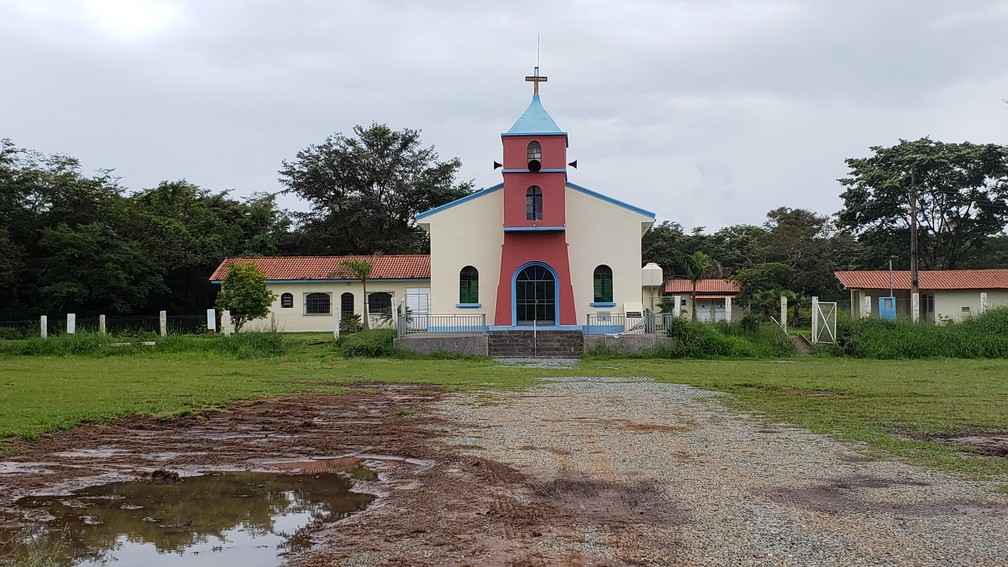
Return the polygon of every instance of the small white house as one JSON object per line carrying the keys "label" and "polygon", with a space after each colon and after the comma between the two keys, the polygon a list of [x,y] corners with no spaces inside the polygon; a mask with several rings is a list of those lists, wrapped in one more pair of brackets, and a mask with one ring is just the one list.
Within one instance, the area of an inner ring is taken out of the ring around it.
{"label": "small white house", "polygon": [[696,319],[701,322],[740,321],[749,310],[739,305],[734,301],[740,289],[735,282],[727,279],[710,278],[698,280],[695,295],[696,305],[694,306],[690,296],[693,289],[692,280],[685,278],[671,278],[665,282],[662,295],[667,298],[680,297],[679,315],[686,318],[691,318],[694,307],[696,311]]}
{"label": "small white house", "polygon": [[[919,319],[938,322],[949,321],[960,321],[963,317],[980,313],[989,307],[1008,306],[1008,269],[985,269],[981,270],[923,270],[918,272],[919,307]],[[834,274],[851,295],[851,315],[855,318],[878,316],[880,298],[890,297],[890,288],[895,299],[895,317],[902,319],[911,318],[910,271],[899,271],[878,270],[874,271],[838,271]]]}
{"label": "small white house", "polygon": [[[277,296],[266,318],[253,321],[246,325],[247,330],[264,330],[273,328],[284,332],[331,331],[343,315],[352,314],[363,316],[366,300],[371,328],[395,325],[381,314],[404,303],[413,311],[427,311],[430,294],[430,255],[380,255],[376,256],[319,256],[227,258],[219,265],[210,278],[212,283],[220,284],[234,262],[254,262],[266,277],[267,285]],[[372,262],[373,268],[367,283],[367,298],[365,298],[362,283],[343,267],[342,263],[349,259],[366,259]]]}

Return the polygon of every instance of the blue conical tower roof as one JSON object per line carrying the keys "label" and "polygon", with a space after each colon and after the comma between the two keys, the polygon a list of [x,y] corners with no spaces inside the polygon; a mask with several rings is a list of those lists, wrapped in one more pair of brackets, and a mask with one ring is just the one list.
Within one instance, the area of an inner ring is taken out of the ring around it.
{"label": "blue conical tower roof", "polygon": [[534,95],[530,104],[521,116],[514,124],[506,134],[511,135],[546,134],[566,134],[557,125],[553,119],[547,112],[542,105],[538,94]]}

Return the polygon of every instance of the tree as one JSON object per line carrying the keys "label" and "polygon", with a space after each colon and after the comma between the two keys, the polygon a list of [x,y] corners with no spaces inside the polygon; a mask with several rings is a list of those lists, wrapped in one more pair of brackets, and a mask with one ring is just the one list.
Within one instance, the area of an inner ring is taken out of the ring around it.
{"label": "tree", "polygon": [[902,140],[893,147],[874,146],[870,157],[846,159],[851,175],[839,180],[847,189],[841,194],[845,205],[838,215],[839,225],[853,231],[866,248],[875,252],[872,263],[880,267],[891,254],[906,259],[909,242],[911,171],[916,181],[919,256],[922,269],[953,269],[979,252],[989,236],[999,234],[1008,222],[1008,148],[996,144],[944,143],[923,138],[915,141]]}
{"label": "tree", "polygon": [[348,271],[352,276],[361,281],[364,295],[364,305],[362,321],[362,327],[365,331],[369,330],[368,300],[367,283],[373,268],[373,262],[365,258],[350,258],[344,260],[340,263],[340,267]]}
{"label": "tree", "polygon": [[685,276],[692,282],[692,288],[690,296],[691,300],[691,317],[692,321],[697,321],[697,315],[696,302],[695,300],[697,287],[699,280],[703,279],[722,272],[721,266],[713,259],[702,251],[697,251],[690,255],[683,254],[679,254],[679,265],[683,269]]}
{"label": "tree", "polygon": [[416,224],[414,215],[469,194],[473,182],[457,183],[455,177],[462,164],[458,158],[440,161],[433,147],[422,148],[418,130],[404,129],[396,132],[384,124],[373,123],[370,127],[355,126],[350,137],[339,133],[328,137],[322,144],[310,146],[300,151],[293,162],[284,161],[279,180],[286,192],[308,200],[311,210],[299,215],[300,225],[296,236],[299,249],[312,254],[403,253],[426,252],[429,245],[425,234]]}
{"label": "tree", "polygon": [[236,332],[240,332],[241,328],[246,322],[264,317],[269,314],[269,307],[277,296],[267,287],[265,276],[258,268],[254,262],[238,262],[231,265],[221,285],[221,290],[217,297],[216,304],[217,309],[230,311]]}
{"label": "tree", "polygon": [[738,301],[751,307],[757,303],[756,295],[762,292],[772,291],[779,297],[781,291],[789,288],[790,283],[794,275],[794,271],[791,266],[778,262],[761,263],[749,268],[745,268],[732,275],[731,279],[739,285],[739,292],[736,297]]}

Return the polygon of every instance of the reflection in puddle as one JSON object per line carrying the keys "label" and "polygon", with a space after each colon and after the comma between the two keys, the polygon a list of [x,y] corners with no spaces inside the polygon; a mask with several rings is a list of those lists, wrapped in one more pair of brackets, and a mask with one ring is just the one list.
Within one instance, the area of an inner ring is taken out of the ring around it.
{"label": "reflection in puddle", "polygon": [[[344,476],[336,474],[296,475],[242,472],[190,477],[174,482],[123,482],[82,489],[69,496],[26,497],[17,503],[29,517],[44,522],[49,532],[26,545],[24,552],[37,555],[40,549],[60,549],[59,558],[51,558],[59,566],[137,565],[240,565],[244,567],[278,565],[280,553],[301,550],[310,543],[301,529],[313,524],[338,520],[366,507],[374,497],[368,494],[350,492],[351,482]],[[0,542],[10,538],[0,534]]]}

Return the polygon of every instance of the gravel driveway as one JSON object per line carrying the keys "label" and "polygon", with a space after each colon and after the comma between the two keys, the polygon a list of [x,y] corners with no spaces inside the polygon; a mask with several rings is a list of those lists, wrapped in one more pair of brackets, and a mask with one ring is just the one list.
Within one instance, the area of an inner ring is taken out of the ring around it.
{"label": "gravel driveway", "polygon": [[497,489],[497,507],[502,515],[521,510],[523,503],[552,499],[566,512],[551,528],[535,534],[534,544],[576,564],[717,565],[1008,565],[1008,498],[994,489],[1006,480],[970,481],[948,474],[889,461],[877,461],[822,436],[729,411],[718,402],[717,395],[686,386],[655,383],[648,379],[566,378],[519,393],[497,393],[455,397],[439,405],[439,411],[451,424],[449,441],[472,458],[503,463],[535,481]]}

